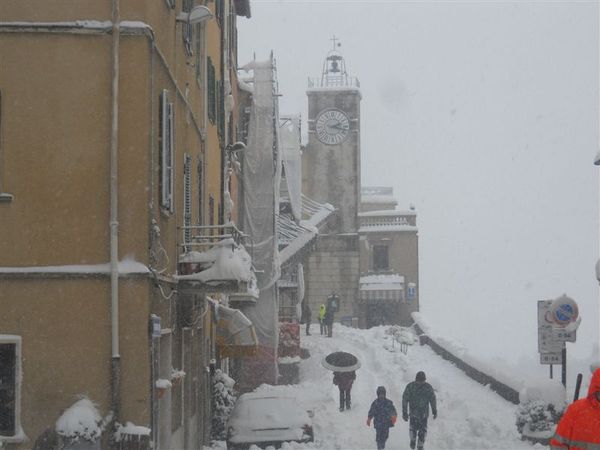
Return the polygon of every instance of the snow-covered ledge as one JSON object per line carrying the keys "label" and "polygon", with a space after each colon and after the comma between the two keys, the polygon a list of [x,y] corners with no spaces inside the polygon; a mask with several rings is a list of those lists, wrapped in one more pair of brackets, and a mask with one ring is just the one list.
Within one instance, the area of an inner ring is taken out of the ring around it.
{"label": "snow-covered ledge", "polygon": [[[235,291],[239,293],[240,288],[245,289],[243,293],[258,298],[258,292],[256,278],[252,265],[251,257],[242,245],[235,242],[233,238],[227,238],[220,241],[207,251],[202,252],[190,251],[180,255],[179,260],[180,265],[188,265],[190,273],[175,276],[178,281],[189,282],[198,282],[210,286],[218,286],[222,289],[224,284],[232,282],[236,284]],[[238,283],[246,285],[240,287]]]}
{"label": "snow-covered ledge", "polygon": [[[77,277],[106,276],[110,275],[110,263],[105,264],[83,265],[36,266],[20,267],[0,267],[0,278],[18,278],[41,277]],[[118,262],[119,277],[143,276],[147,276],[150,272],[147,266],[134,260],[128,259]]]}

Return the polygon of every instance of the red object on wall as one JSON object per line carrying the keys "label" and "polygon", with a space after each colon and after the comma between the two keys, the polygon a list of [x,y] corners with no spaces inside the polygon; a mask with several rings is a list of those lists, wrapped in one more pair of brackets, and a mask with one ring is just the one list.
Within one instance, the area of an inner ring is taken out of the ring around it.
{"label": "red object on wall", "polygon": [[297,323],[289,323],[285,322],[280,324],[279,333],[279,340],[278,357],[293,357],[300,356],[300,325]]}

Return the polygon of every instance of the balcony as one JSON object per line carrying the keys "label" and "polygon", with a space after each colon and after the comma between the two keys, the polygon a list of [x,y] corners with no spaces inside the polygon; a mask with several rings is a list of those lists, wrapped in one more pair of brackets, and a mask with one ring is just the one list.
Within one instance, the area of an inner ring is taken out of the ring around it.
{"label": "balcony", "polygon": [[359,213],[359,233],[376,232],[407,231],[415,232],[419,230],[416,225],[416,214],[411,211],[382,210],[384,211],[374,211]]}
{"label": "balcony", "polygon": [[308,89],[317,88],[360,88],[360,83],[358,78],[344,75],[333,76],[329,74],[328,76],[319,78],[308,78]]}
{"label": "balcony", "polygon": [[216,225],[212,226],[190,226],[181,228],[185,237],[184,243],[180,245],[183,251],[180,255],[178,261],[178,281],[180,285],[179,291],[196,291],[225,293],[229,295],[230,303],[239,303],[244,304],[255,303],[259,295],[251,256],[246,250],[246,244],[251,250],[253,246],[248,236],[239,231],[234,225]]}

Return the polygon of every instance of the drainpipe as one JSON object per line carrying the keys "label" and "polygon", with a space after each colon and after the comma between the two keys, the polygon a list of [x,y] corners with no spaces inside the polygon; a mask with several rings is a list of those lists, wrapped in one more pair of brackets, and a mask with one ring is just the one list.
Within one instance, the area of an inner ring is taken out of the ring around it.
{"label": "drainpipe", "polygon": [[112,0],[112,84],[111,89],[112,99],[110,153],[110,253],[111,305],[111,409],[113,413],[113,421],[117,422],[119,418],[120,402],[120,365],[119,342],[119,296],[118,247],[118,117],[119,89],[119,71],[120,23],[119,0]]}

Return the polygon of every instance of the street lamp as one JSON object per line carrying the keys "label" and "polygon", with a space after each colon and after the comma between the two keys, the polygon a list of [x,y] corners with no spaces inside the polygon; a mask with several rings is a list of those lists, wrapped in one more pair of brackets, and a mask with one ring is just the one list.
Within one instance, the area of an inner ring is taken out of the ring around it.
{"label": "street lamp", "polygon": [[214,16],[213,15],[209,8],[203,5],[198,5],[193,8],[188,12],[180,12],[176,18],[176,21],[185,23],[189,25],[194,25],[210,19]]}

